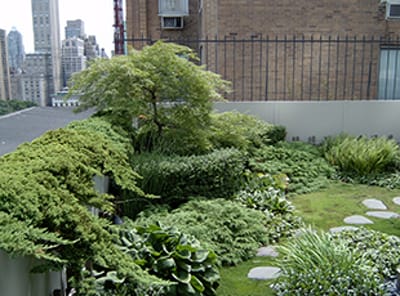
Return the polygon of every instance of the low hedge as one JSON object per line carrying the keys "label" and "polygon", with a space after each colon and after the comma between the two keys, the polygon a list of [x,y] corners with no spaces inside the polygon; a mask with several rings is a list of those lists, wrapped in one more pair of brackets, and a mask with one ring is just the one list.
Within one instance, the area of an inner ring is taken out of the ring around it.
{"label": "low hedge", "polygon": [[184,157],[180,156],[165,156],[158,154],[140,154],[133,159],[133,169],[143,177],[138,184],[141,189],[148,194],[153,194],[161,197],[161,203],[166,203],[175,206],[187,200],[188,196],[195,196],[199,195],[212,198],[229,198],[241,188],[245,163],[245,158],[242,152],[235,149],[221,149],[205,155]]}

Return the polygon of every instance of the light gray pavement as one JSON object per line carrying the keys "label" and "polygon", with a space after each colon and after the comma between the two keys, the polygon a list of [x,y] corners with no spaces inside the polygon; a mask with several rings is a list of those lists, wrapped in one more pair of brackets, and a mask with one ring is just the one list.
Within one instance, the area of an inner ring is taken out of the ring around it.
{"label": "light gray pavement", "polygon": [[75,114],[72,108],[61,107],[57,108],[53,107],[34,107],[0,117],[0,156],[13,151],[21,144],[25,142],[30,142],[44,133],[49,130],[52,130],[66,126],[71,121],[88,118],[93,112],[91,111],[87,111]]}

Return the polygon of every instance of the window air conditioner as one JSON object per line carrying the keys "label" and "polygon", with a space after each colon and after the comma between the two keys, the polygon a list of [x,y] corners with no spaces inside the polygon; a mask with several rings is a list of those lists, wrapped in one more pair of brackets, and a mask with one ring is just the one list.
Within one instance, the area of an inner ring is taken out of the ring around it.
{"label": "window air conditioner", "polygon": [[161,17],[161,27],[164,29],[182,29],[183,27],[183,17],[177,16],[179,17]]}

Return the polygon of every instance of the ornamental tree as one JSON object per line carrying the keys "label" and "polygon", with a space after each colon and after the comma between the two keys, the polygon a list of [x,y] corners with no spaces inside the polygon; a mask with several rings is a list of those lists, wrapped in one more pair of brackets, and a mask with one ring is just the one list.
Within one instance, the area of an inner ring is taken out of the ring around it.
{"label": "ornamental tree", "polygon": [[166,43],[159,41],[152,45],[144,47],[141,51],[132,50],[127,56],[117,56],[110,59],[97,59],[85,70],[73,76],[69,95],[79,94],[81,104],[77,111],[81,111],[93,107],[102,114],[107,114],[113,124],[117,124],[129,130],[134,120],[139,118],[140,126],[160,139],[167,130],[181,136],[183,131],[200,131],[208,128],[213,101],[223,99],[223,93],[229,91],[229,83],[221,79],[218,74],[208,71],[202,66],[195,63],[198,59],[190,48],[171,43]]}

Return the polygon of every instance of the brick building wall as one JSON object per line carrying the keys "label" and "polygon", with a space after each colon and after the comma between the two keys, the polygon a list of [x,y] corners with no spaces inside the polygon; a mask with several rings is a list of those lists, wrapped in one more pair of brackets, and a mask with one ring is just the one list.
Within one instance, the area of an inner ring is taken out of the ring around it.
{"label": "brick building wall", "polygon": [[[202,61],[208,69],[220,74],[226,79],[232,81],[234,92],[229,96],[230,100],[289,100],[370,99],[377,98],[378,90],[380,50],[383,42],[370,42],[371,35],[376,40],[388,38],[396,38],[400,32],[400,19],[386,19],[386,5],[376,0],[299,0],[295,2],[288,0],[273,1],[259,0],[189,0],[189,16],[185,16],[185,27],[180,30],[162,30],[158,13],[158,0],[127,0],[128,39],[133,36],[140,37],[183,39],[200,39],[208,42],[192,43],[188,44],[198,51]],[[369,41],[360,44],[364,37]],[[140,43],[135,46],[140,48]]]}

